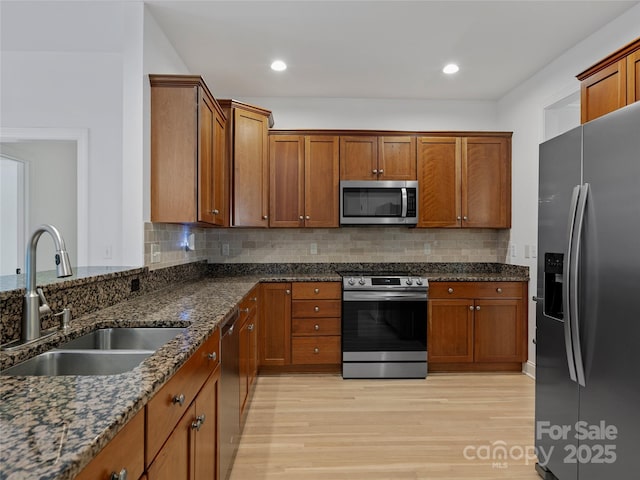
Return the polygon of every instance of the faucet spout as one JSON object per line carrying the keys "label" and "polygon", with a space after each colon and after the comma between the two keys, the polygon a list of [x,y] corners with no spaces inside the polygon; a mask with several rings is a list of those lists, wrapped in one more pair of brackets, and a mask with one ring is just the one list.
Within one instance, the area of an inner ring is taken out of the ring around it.
{"label": "faucet spout", "polygon": [[[46,232],[52,236],[56,250],[55,259],[57,274],[58,278],[72,276],[72,268],[62,235],[53,225],[43,224],[36,228],[31,235],[28,245],[25,262],[26,276],[26,290],[23,303],[22,329],[21,336],[23,342],[32,341],[40,337],[40,323],[41,303],[46,306],[46,301],[43,294],[37,292],[36,287],[36,250],[37,244],[42,234]],[[43,311],[48,311],[46,307]]]}

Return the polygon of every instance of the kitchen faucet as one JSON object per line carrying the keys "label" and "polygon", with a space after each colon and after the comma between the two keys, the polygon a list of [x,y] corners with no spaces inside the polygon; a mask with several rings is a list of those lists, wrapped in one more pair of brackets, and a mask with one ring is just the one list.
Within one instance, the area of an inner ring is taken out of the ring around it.
{"label": "kitchen faucet", "polygon": [[53,238],[56,250],[55,259],[57,274],[58,278],[72,276],[72,268],[62,235],[53,225],[43,224],[36,228],[32,234],[28,245],[25,262],[26,272],[26,292],[24,296],[21,339],[23,343],[30,342],[41,337],[41,328],[40,321],[41,315],[51,312],[41,288],[36,290],[36,249],[39,238],[44,232],[48,232]]}

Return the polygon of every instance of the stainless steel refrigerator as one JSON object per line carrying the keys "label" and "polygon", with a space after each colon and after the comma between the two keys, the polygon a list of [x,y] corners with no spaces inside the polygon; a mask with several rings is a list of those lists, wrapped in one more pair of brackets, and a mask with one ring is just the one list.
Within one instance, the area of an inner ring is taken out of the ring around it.
{"label": "stainless steel refrigerator", "polygon": [[536,328],[536,447],[539,463],[535,468],[544,479],[574,480],[640,479],[640,101],[572,130],[540,145],[538,269]]}

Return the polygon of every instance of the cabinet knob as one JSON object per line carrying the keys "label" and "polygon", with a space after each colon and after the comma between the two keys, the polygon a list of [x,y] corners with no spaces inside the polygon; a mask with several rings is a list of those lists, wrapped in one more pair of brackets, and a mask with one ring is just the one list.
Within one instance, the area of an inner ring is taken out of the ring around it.
{"label": "cabinet knob", "polygon": [[305,219],[304,218],[301,214],[299,217],[300,222],[301,221]]}
{"label": "cabinet knob", "polygon": [[473,305],[469,305],[469,310],[473,310]]}
{"label": "cabinet knob", "polygon": [[183,405],[185,401],[185,395],[183,394],[178,394],[180,395],[175,395],[172,400],[173,405],[174,404],[177,404],[181,406],[183,406]]}
{"label": "cabinet knob", "polygon": [[128,476],[126,468],[123,468],[119,473],[113,472],[111,473],[110,480],[127,480],[127,476]]}
{"label": "cabinet knob", "polygon": [[285,292],[288,296],[289,295],[291,294],[291,290],[290,289],[286,289]]}
{"label": "cabinet knob", "polygon": [[315,306],[314,309],[315,312],[319,312],[320,310],[321,309],[317,306]]}
{"label": "cabinet knob", "polygon": [[206,419],[206,415],[204,414],[200,414],[202,415],[197,416],[195,420],[192,423],[191,427],[197,431],[199,431]]}
{"label": "cabinet knob", "polygon": [[257,302],[258,298],[257,300],[257,297],[252,297],[252,299],[250,299],[254,302]]}
{"label": "cabinet knob", "polygon": [[502,293],[502,288],[498,287],[499,288],[496,288],[497,293]]}
{"label": "cabinet knob", "polygon": [[305,218],[306,220],[310,220],[310,216],[308,215],[306,215]]}
{"label": "cabinet knob", "polygon": [[240,309],[238,310],[242,313],[249,313],[249,310],[251,309],[247,308],[242,308],[244,309]]}
{"label": "cabinet knob", "polygon": [[454,292],[454,289],[450,287],[449,289],[448,287],[448,293],[450,294]]}
{"label": "cabinet knob", "polygon": [[378,172],[378,170],[377,169],[373,169],[372,172],[373,174],[377,174]]}
{"label": "cabinet knob", "polygon": [[315,288],[314,291],[315,294],[319,294],[319,288]]}
{"label": "cabinet knob", "polygon": [[478,312],[481,308],[479,305],[475,307],[475,308]]}
{"label": "cabinet knob", "polygon": [[314,328],[317,332],[320,328],[318,324],[315,324],[314,327]]}
{"label": "cabinet knob", "polygon": [[316,347],[314,349],[314,354],[318,354],[319,353],[319,349],[320,348]]}
{"label": "cabinet knob", "polygon": [[247,328],[248,328],[249,331],[253,331],[255,326],[253,325],[255,324],[249,324]]}
{"label": "cabinet knob", "polygon": [[383,174],[384,172],[383,168],[382,170],[381,168],[378,172],[379,174]]}
{"label": "cabinet knob", "polygon": [[212,352],[207,355],[207,358],[213,361],[216,361],[217,359],[217,352]]}
{"label": "cabinet knob", "polygon": [[457,219],[458,221],[461,220],[461,216],[457,216]]}
{"label": "cabinet knob", "polygon": [[268,215],[263,215],[262,218],[263,220],[267,220],[268,219]]}
{"label": "cabinet knob", "polygon": [[463,216],[463,220],[466,221],[468,220],[468,217],[467,216]]}
{"label": "cabinet knob", "polygon": [[218,209],[215,209],[211,212],[215,215],[218,215],[220,213]]}

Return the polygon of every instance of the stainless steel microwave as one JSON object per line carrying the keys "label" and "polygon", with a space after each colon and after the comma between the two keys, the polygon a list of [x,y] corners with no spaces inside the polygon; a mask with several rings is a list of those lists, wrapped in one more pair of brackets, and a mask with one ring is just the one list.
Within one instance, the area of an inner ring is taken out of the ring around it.
{"label": "stainless steel microwave", "polygon": [[340,181],[340,225],[416,225],[418,217],[418,181]]}

